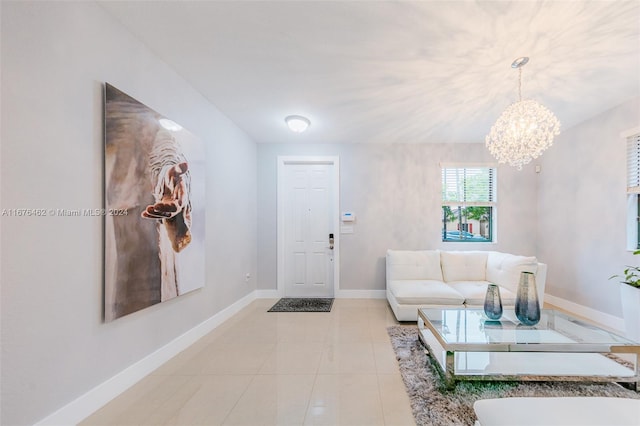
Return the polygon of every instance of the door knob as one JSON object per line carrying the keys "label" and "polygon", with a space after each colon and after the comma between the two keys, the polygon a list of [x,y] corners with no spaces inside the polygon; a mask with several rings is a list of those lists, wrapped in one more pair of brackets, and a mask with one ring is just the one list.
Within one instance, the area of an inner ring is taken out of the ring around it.
{"label": "door knob", "polygon": [[333,250],[334,248],[334,235],[335,234],[331,233],[329,235],[329,249]]}

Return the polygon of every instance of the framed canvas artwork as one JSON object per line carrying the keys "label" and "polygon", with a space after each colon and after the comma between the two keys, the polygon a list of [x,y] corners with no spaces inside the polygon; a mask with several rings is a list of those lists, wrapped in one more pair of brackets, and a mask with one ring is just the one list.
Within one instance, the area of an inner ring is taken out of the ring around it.
{"label": "framed canvas artwork", "polygon": [[204,146],[198,138],[177,124],[107,83],[105,89],[105,321],[110,321],[203,287],[205,279],[204,251],[205,231],[205,160]]}

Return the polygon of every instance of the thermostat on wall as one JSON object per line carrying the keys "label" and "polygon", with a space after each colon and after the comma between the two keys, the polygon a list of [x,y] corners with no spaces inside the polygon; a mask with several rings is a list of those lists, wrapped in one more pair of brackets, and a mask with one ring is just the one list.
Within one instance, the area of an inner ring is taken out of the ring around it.
{"label": "thermostat on wall", "polygon": [[341,221],[344,222],[354,222],[355,220],[355,214],[352,212],[342,212],[341,217]]}

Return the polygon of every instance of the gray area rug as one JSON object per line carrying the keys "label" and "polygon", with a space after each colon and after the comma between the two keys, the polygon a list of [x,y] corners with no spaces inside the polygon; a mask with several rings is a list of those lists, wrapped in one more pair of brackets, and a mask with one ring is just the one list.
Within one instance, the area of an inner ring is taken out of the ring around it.
{"label": "gray area rug", "polygon": [[282,298],[267,312],[330,312],[333,304],[333,298]]}
{"label": "gray area rug", "polygon": [[411,402],[412,411],[417,425],[422,426],[431,425],[435,426],[448,425],[473,425],[476,419],[473,409],[473,403],[477,400],[482,399],[508,397],[532,397],[593,396],[622,397],[640,399],[639,394],[614,383],[550,382],[458,382],[454,389],[448,390],[444,387],[430,357],[425,353],[425,349],[419,341],[417,327],[413,326],[392,326],[387,329],[397,358],[404,383]]}

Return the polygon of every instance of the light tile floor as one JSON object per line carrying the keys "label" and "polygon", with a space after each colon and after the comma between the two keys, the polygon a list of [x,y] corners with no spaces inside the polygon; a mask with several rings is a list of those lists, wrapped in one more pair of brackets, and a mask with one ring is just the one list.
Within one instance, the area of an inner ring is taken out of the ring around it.
{"label": "light tile floor", "polygon": [[267,313],[276,299],[261,299],[254,302],[101,409],[83,421],[83,425],[415,425],[409,401],[387,333],[386,328],[397,323],[385,300],[363,299],[336,299],[330,313]]}

